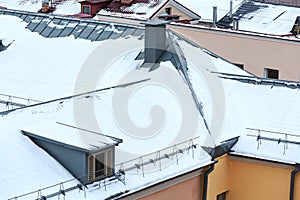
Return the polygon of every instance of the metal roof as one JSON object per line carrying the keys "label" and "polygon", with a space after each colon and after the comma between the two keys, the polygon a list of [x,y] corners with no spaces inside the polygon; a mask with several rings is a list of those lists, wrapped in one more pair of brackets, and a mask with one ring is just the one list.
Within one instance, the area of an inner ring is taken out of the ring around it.
{"label": "metal roof", "polygon": [[76,38],[80,38],[89,40],[94,41],[100,41],[108,39],[116,39],[122,37],[133,36],[140,37],[144,35],[144,31],[143,27],[130,25],[109,23],[91,19],[83,19],[73,18],[65,16],[61,16],[21,11],[6,9],[0,9],[0,15],[10,15],[15,16],[21,18],[24,22],[28,23],[26,27],[33,32],[37,32],[44,37],[48,38],[59,37],[67,37],[72,35]]}

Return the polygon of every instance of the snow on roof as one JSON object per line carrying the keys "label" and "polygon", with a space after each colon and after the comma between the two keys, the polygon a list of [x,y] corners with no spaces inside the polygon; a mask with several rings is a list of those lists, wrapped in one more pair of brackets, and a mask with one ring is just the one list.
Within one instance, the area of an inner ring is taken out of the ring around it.
{"label": "snow on roof", "polygon": [[[41,1],[24,0],[18,1],[20,0],[0,0],[0,6],[3,6],[9,9],[13,9],[26,11],[37,12],[41,9],[42,5]],[[53,12],[56,14],[62,14],[67,15],[72,14],[76,14],[80,13],[81,9],[80,5],[77,0],[53,0],[54,5],[56,6],[56,10]]]}
{"label": "snow on roof", "polygon": [[[126,36],[114,39],[107,37],[100,42],[73,38],[46,38],[25,28],[26,23],[15,17],[0,15],[0,27],[8,27],[4,33],[5,37],[11,37],[17,41],[0,55],[0,62],[5,61],[3,71],[7,78],[0,78],[1,85],[15,85],[14,90],[3,87],[8,92],[21,93],[26,96],[35,95],[46,100],[57,92],[62,95],[70,92],[74,94],[85,93],[15,110],[11,112],[2,113],[0,124],[3,133],[0,137],[6,145],[1,145],[0,157],[8,159],[0,165],[1,174],[0,178],[5,181],[1,182],[1,198],[6,199],[74,178],[48,155],[18,131],[22,128],[46,120],[64,123],[106,134],[123,139],[123,143],[116,147],[116,169],[126,168],[126,186],[116,180],[109,181],[107,188],[99,187],[99,183],[88,185],[87,196],[90,199],[106,198],[124,191],[134,192],[158,182],[207,165],[211,162],[209,156],[197,146],[211,146],[236,136],[242,136],[241,144],[238,142],[234,150],[238,153],[249,154],[283,162],[296,162],[294,155],[299,155],[298,147],[286,149],[291,152],[286,156],[278,155],[279,151],[269,151],[270,147],[257,149],[254,139],[245,145],[243,138],[248,138],[249,128],[258,128],[275,131],[280,131],[300,135],[299,117],[300,103],[299,85],[296,83],[257,78],[171,31],[167,31],[168,47],[172,53],[166,53],[163,61],[155,68],[145,68],[140,58],[144,48],[143,35],[133,37],[135,30]],[[82,145],[80,138],[57,136],[55,126],[39,124],[30,131],[74,145]],[[57,57],[54,53],[50,63],[37,58],[44,58],[45,52],[55,51],[55,47],[63,52],[63,56]],[[163,170],[151,164],[150,159],[155,160],[159,151],[163,159]],[[176,164],[176,159],[168,159],[175,148],[185,150]],[[11,77],[26,78],[26,86],[11,81]],[[66,194],[80,200],[83,194],[74,190]],[[150,164],[145,165],[144,178],[140,166],[142,158]],[[69,89],[62,92],[51,82],[56,82]],[[86,23],[72,27],[84,29],[92,24]],[[49,83],[42,85],[42,80],[32,81],[38,79],[36,73]],[[26,53],[35,51],[36,58]],[[50,78],[43,76],[44,72],[51,74]],[[13,59],[18,52],[18,63]],[[274,145],[271,143],[262,141],[262,144]],[[31,195],[21,199],[32,199]],[[76,52],[75,47],[84,49]],[[52,191],[60,188],[51,186]],[[70,58],[77,60],[69,63]],[[26,67],[19,66],[20,61]],[[71,186],[76,186],[77,182],[73,182]],[[51,76],[53,70],[57,72]],[[67,78],[68,82],[61,82]],[[38,26],[42,24],[41,19]]]}
{"label": "snow on roof", "polygon": [[166,4],[169,0],[144,0],[142,1],[138,0],[134,0],[128,5],[124,5],[123,3],[122,5],[120,1],[114,1],[109,4],[106,8],[102,9],[98,12],[98,14],[103,15],[125,17],[137,19],[144,20],[150,19],[152,15],[154,15],[162,6]]}
{"label": "snow on roof", "polygon": [[[16,17],[2,16],[0,25],[1,33],[5,41],[14,41],[10,47],[5,51],[1,52],[2,56],[0,62],[2,72],[0,76],[4,81],[1,85],[1,93],[16,96],[43,101],[71,95],[72,94],[77,75],[88,56],[101,43],[100,41],[108,38],[125,37],[129,34],[140,36],[139,31],[135,31],[137,27],[129,26],[130,27],[120,26],[116,27],[112,24],[79,20],[66,18],[63,20],[59,17],[50,17],[46,15],[30,15],[25,19],[27,23]],[[96,43],[89,40],[78,39],[90,37]],[[50,39],[40,36],[39,34],[50,37]],[[24,46],[28,48],[24,52]],[[39,33],[32,33],[33,30]]]}
{"label": "snow on roof", "polygon": [[[292,29],[296,19],[300,12],[300,8],[296,7],[277,5],[252,1],[245,1],[233,10],[233,14],[239,21],[239,30],[249,31],[254,32],[267,34],[278,35],[285,35],[289,34]],[[228,15],[226,17],[218,22],[218,24],[227,26],[232,25],[232,20],[228,20]]]}
{"label": "snow on roof", "polygon": [[[213,7],[216,6],[217,6],[217,11],[218,11],[217,15],[217,19],[219,20],[223,17],[228,13],[229,13],[230,7],[230,0],[221,0],[223,1],[217,0],[212,0],[208,1],[204,0],[175,0],[178,2],[187,7],[187,8],[201,16],[201,20],[207,20],[212,21],[213,19]],[[243,0],[232,0],[233,4],[233,8],[237,7],[239,4],[243,2]]]}
{"label": "snow on roof", "polygon": [[27,126],[21,129],[25,135],[30,135],[41,137],[45,139],[54,141],[80,148],[83,150],[92,150],[101,149],[106,146],[114,144],[114,142],[100,133],[98,133],[84,129],[79,128],[72,125],[59,122],[55,122],[51,120],[46,120]]}

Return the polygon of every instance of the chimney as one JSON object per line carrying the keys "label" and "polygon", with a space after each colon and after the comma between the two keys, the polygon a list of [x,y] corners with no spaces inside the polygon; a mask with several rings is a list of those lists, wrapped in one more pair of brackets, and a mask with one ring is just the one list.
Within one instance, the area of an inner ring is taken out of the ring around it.
{"label": "chimney", "polygon": [[50,10],[49,0],[42,0],[42,5],[41,12],[44,13],[48,13]]}
{"label": "chimney", "polygon": [[145,25],[145,32],[144,55],[145,63],[153,64],[158,63],[162,56],[166,50],[167,47],[166,42],[166,25],[170,22],[162,20],[161,20],[157,19],[159,20],[150,20],[144,23],[141,23]]}
{"label": "chimney", "polygon": [[213,6],[213,25],[216,26],[217,20],[217,6]]}
{"label": "chimney", "polygon": [[229,16],[231,20],[232,18],[233,3],[232,0],[230,2],[230,15]]}

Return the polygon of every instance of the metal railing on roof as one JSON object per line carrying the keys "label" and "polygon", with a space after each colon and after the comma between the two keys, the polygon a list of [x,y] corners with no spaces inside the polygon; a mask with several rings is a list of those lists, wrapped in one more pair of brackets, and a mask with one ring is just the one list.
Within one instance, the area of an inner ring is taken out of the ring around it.
{"label": "metal railing on roof", "polygon": [[14,109],[14,107],[21,108],[19,107],[24,107],[35,104],[42,102],[34,99],[33,99],[21,97],[0,93],[0,104],[4,104],[5,105],[7,110]]}
{"label": "metal railing on roof", "polygon": [[[294,137],[294,139],[298,138],[300,139],[300,135],[296,134],[287,133],[283,132],[266,130],[262,129],[252,128],[247,128],[245,129],[251,130],[257,132],[257,135],[249,134],[246,136],[255,137],[256,137],[257,143],[257,149],[259,149],[261,144],[262,144],[262,140],[270,141],[275,142],[278,144],[282,143],[283,145],[284,143],[283,150],[283,155],[285,155],[286,151],[288,148],[288,144],[291,144],[300,145],[300,140],[299,141],[293,140],[290,139],[293,137]],[[265,133],[267,135],[262,135]]]}
{"label": "metal railing on roof", "polygon": [[[166,167],[171,164],[175,164],[179,165],[179,161],[180,157],[186,153],[187,155],[191,155],[194,160],[195,156],[195,152],[194,152],[198,145],[197,139],[201,137],[196,137],[159,150],[149,154],[143,155],[133,159],[125,161],[115,165],[115,171],[114,176],[103,176],[101,180],[97,179],[94,180],[94,183],[84,184],[78,182],[89,175],[88,173],[82,176],[78,177],[43,188],[30,192],[7,199],[10,200],[20,200],[23,198],[36,197],[36,200],[45,200],[48,198],[57,196],[58,198],[62,196],[66,198],[66,193],[73,190],[77,189],[84,192],[83,195],[85,198],[87,194],[85,190],[92,188],[98,187],[107,190],[107,186],[114,183],[119,181],[125,185],[126,185],[126,181],[125,177],[126,173],[136,171],[135,173],[140,174],[144,177],[145,175],[145,168],[150,165],[155,169],[161,171],[163,167],[163,163]],[[56,188],[59,191],[45,195],[48,189],[52,191]],[[73,185],[65,190],[65,185],[68,183],[73,183]],[[102,172],[99,170],[95,172]],[[153,169],[151,172],[154,173]]]}

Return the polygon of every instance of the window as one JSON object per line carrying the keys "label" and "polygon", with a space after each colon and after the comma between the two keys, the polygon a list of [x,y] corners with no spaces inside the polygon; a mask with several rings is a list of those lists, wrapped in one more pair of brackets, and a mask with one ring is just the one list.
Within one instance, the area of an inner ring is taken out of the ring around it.
{"label": "window", "polygon": [[226,200],[226,193],[228,192],[224,192],[218,195],[217,196],[216,200]]}
{"label": "window", "polygon": [[234,63],[234,65],[235,65],[241,69],[244,69],[244,64],[240,64]]}
{"label": "window", "polygon": [[267,78],[278,79],[279,77],[279,70],[266,68],[264,70],[264,77]]}
{"label": "window", "polygon": [[113,162],[112,149],[111,149],[104,151],[93,154],[88,157],[88,170],[89,178],[88,178],[90,182],[96,180],[100,180],[98,179],[104,178],[111,175],[113,172]]}
{"label": "window", "polygon": [[90,6],[83,6],[82,9],[82,13],[86,14],[90,14]]}
{"label": "window", "polygon": [[171,7],[167,7],[166,9],[165,7],[165,13],[169,15],[171,15]]}

